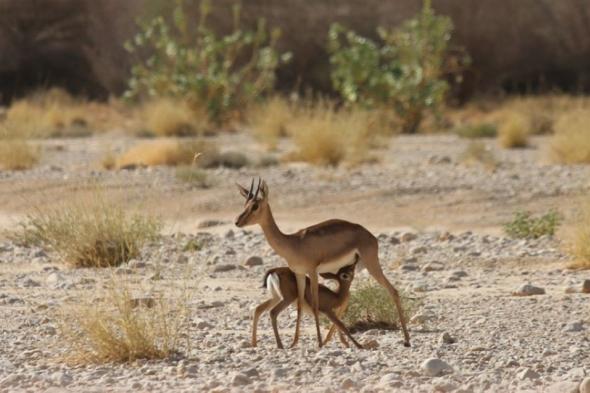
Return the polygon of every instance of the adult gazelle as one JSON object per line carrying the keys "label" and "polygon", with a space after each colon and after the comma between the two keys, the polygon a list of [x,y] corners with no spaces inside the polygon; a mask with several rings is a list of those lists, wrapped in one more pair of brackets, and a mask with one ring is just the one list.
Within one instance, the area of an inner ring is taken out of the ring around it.
{"label": "adult gazelle", "polygon": [[267,184],[259,178],[257,187],[255,188],[253,179],[249,190],[238,184],[239,191],[246,200],[244,209],[235,222],[236,226],[241,227],[256,224],[260,225],[269,244],[277,254],[285,259],[289,267],[296,275],[298,298],[296,328],[292,347],[298,342],[302,307],[305,301],[306,276],[309,277],[311,289],[311,308],[314,314],[318,343],[322,347],[322,339],[319,325],[318,274],[330,272],[336,274],[340,268],[352,264],[358,260],[358,265],[364,266],[372,277],[388,291],[397,309],[403,333],[405,346],[410,347],[410,340],[398,291],[394,287],[384,275],[379,262],[378,253],[378,241],[367,229],[360,225],[337,219],[328,220],[290,234],[283,233],[278,227],[273,217],[269,203],[269,190]]}

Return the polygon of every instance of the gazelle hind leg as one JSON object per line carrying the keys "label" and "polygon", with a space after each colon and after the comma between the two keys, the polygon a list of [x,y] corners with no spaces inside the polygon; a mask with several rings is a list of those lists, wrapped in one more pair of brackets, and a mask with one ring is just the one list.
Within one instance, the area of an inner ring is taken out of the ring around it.
{"label": "gazelle hind leg", "polygon": [[287,307],[292,303],[285,300],[280,300],[270,311],[270,316],[273,330],[277,344],[277,346],[280,350],[284,348],[278,331],[277,320],[278,315]]}
{"label": "gazelle hind leg", "polygon": [[319,347],[321,348],[323,343],[319,323],[319,289],[318,274],[314,270],[314,273],[310,274],[311,298],[311,306],[315,322],[318,342]]}
{"label": "gazelle hind leg", "polygon": [[256,348],[257,344],[257,331],[258,321],[260,317],[264,312],[273,307],[281,300],[273,298],[264,302],[257,306],[254,312],[252,331],[251,346]]}
{"label": "gazelle hind leg", "polygon": [[367,250],[363,253],[361,253],[361,258],[370,275],[383,287],[387,290],[393,300],[397,310],[404,337],[404,346],[410,347],[410,337],[406,325],[406,321],[399,294],[397,290],[389,281],[384,274],[379,263],[377,247],[373,249]]}
{"label": "gazelle hind leg", "polygon": [[297,304],[297,312],[295,332],[292,343],[290,347],[291,348],[295,347],[299,340],[300,330],[300,326],[302,311],[303,303],[305,299],[306,275],[296,275],[297,289],[298,293]]}

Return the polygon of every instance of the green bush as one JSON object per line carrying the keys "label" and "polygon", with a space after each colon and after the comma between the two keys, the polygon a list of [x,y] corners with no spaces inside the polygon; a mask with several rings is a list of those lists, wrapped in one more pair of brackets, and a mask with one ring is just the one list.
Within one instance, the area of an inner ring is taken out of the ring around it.
{"label": "green bush", "polygon": [[554,235],[556,230],[560,223],[561,219],[560,215],[555,211],[553,210],[539,217],[533,217],[530,212],[517,212],[511,222],[505,224],[504,228],[507,235],[514,238],[538,238],[544,235]]}
{"label": "green bush", "polygon": [[464,138],[468,138],[472,139],[477,138],[494,138],[497,134],[497,128],[494,124],[488,123],[479,123],[477,124],[468,124],[460,126],[455,129],[455,133],[460,136]]}
{"label": "green bush", "polygon": [[389,30],[381,28],[376,30],[382,42],[377,43],[337,24],[331,25],[328,41],[331,66],[331,79],[336,90],[347,103],[362,103],[371,107],[378,106],[385,106],[393,109],[401,121],[402,131],[408,133],[416,133],[426,111],[431,111],[438,116],[449,86],[444,77],[448,67],[446,61],[452,28],[452,23],[449,18],[435,15],[428,0],[426,0],[420,13],[397,28]]}
{"label": "green bush", "polygon": [[[356,289],[351,291],[348,308],[342,319],[345,324],[353,331],[365,330],[373,328],[398,329],[399,317],[396,308],[388,292],[382,287],[371,282],[362,282]],[[400,292],[400,294],[405,316],[408,319],[412,316],[418,305],[417,301],[409,298]]]}
{"label": "green bush", "polygon": [[207,24],[207,19],[210,9],[209,1],[200,2],[200,18],[196,26],[189,25],[187,19],[184,1],[179,1],[173,12],[173,24],[167,23],[165,18],[159,16],[148,22],[141,24],[141,30],[132,41],[126,44],[126,49],[133,53],[149,51],[151,56],[133,67],[126,97],[131,98],[157,97],[162,96],[178,97],[186,99],[196,107],[205,107],[211,120],[219,124],[230,119],[236,112],[240,112],[250,103],[272,88],[275,80],[275,70],[281,62],[288,61],[290,54],[279,54],[274,46],[280,34],[279,30],[268,31],[264,20],[260,19],[255,30],[242,29],[240,25],[240,6],[234,6],[234,29],[230,34],[219,36]]}

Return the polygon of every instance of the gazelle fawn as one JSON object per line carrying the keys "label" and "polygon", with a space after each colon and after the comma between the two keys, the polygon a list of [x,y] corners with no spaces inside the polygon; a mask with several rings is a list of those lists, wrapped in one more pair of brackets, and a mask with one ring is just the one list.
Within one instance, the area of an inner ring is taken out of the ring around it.
{"label": "gazelle fawn", "polygon": [[[258,185],[255,189],[253,179],[249,190],[238,184],[239,191],[246,200],[243,212],[236,218],[235,225],[241,227],[256,224],[260,225],[268,242],[277,254],[286,260],[290,270],[295,274],[296,278],[298,296],[296,329],[292,346],[298,342],[302,307],[305,302],[305,287],[310,286],[311,306],[315,321],[318,344],[322,346],[318,315],[319,309],[319,294],[318,273],[337,273],[342,267],[351,265],[358,260],[360,265],[364,266],[372,277],[388,291],[397,308],[403,333],[405,346],[410,347],[410,340],[398,292],[384,275],[379,262],[377,239],[363,226],[342,220],[332,219],[303,229],[292,234],[285,234],[278,227],[273,217],[269,203],[269,190],[266,183],[259,178]],[[306,276],[309,276],[309,286],[306,281]]]}
{"label": "gazelle fawn", "polygon": [[[278,348],[283,348],[277,325],[277,319],[280,313],[295,301],[298,295],[296,276],[288,267],[270,269],[265,275],[263,283],[271,294],[272,298],[262,303],[255,309],[252,330],[252,347],[257,345],[257,327],[260,316],[266,311],[270,309],[271,322]],[[342,342],[348,346],[342,334],[346,335],[358,348],[363,348],[353,337],[338,317],[338,315],[348,302],[351,284],[354,277],[356,263],[340,268],[337,274],[327,273],[321,275],[326,279],[337,279],[339,286],[336,293],[325,286],[319,284],[319,311],[328,317],[333,324],[338,328]],[[307,302],[310,303],[311,291],[307,288],[305,295]],[[324,342],[325,345],[332,334],[329,334]],[[309,308],[305,307],[305,311],[312,312]]]}

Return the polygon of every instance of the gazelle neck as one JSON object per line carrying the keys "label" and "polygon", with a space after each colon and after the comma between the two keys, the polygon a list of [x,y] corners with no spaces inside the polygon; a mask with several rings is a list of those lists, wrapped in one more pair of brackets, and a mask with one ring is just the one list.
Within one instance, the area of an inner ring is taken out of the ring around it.
{"label": "gazelle neck", "polygon": [[288,238],[278,227],[275,221],[271,210],[270,205],[267,205],[266,211],[260,223],[262,229],[266,239],[269,244],[278,255],[284,256],[288,254],[289,248],[289,243]]}

